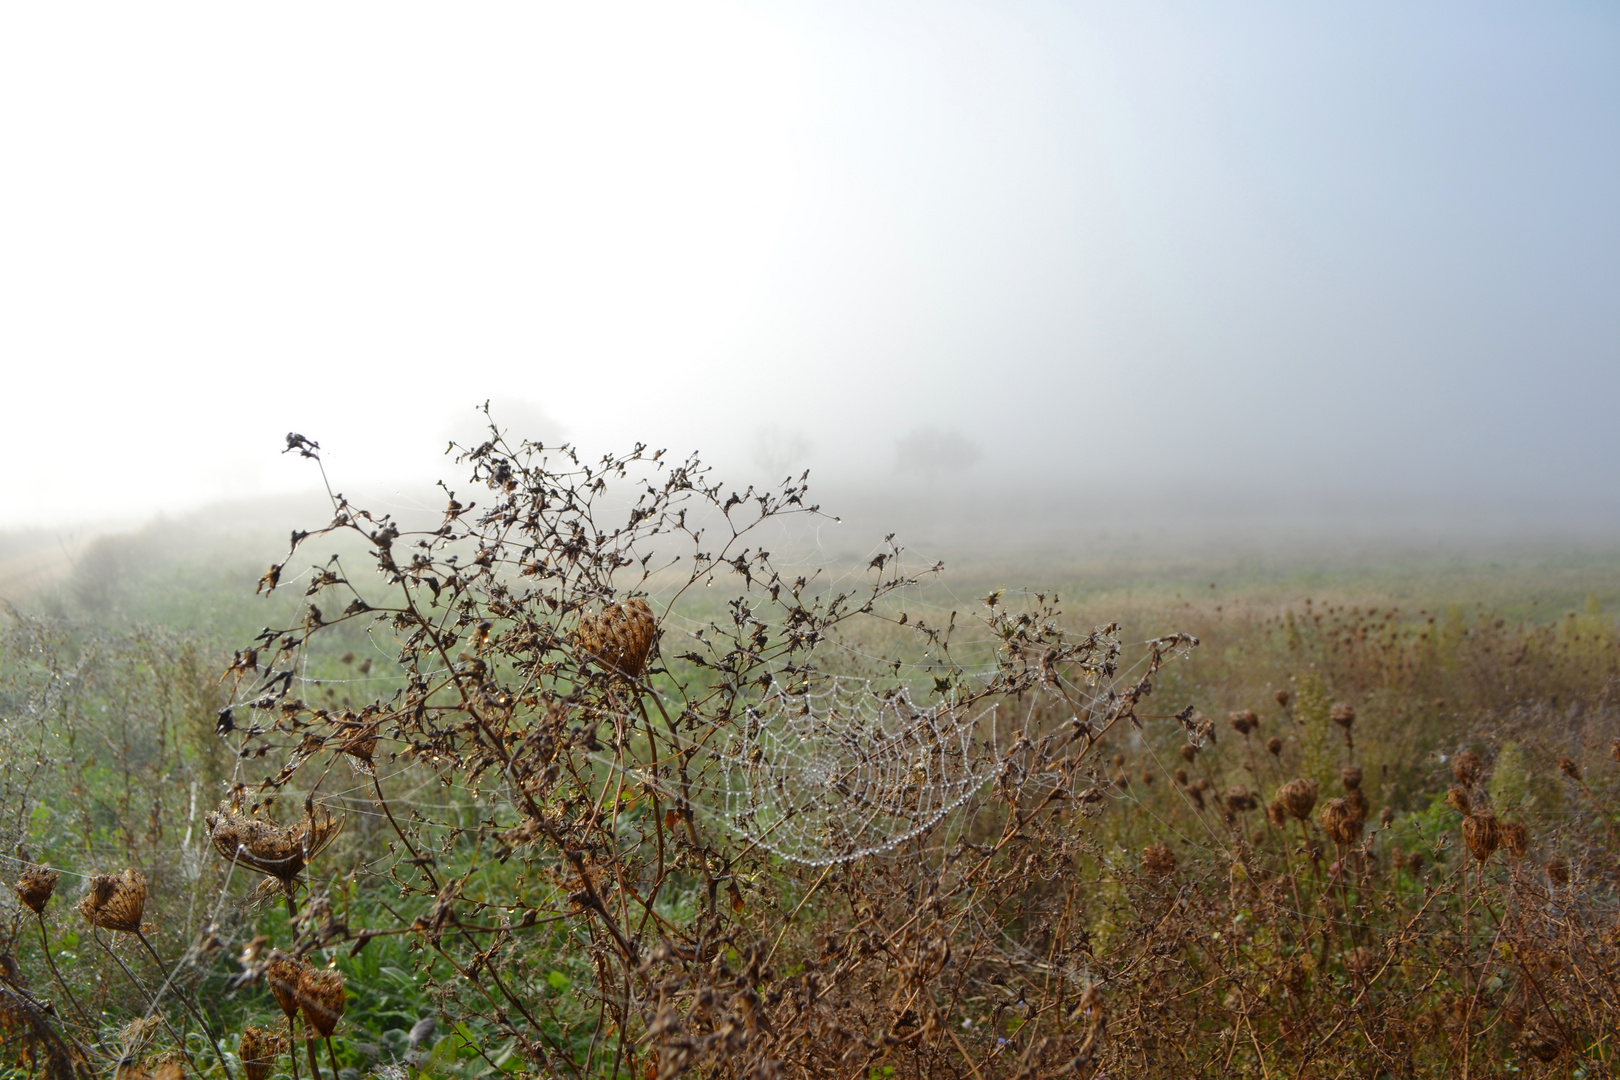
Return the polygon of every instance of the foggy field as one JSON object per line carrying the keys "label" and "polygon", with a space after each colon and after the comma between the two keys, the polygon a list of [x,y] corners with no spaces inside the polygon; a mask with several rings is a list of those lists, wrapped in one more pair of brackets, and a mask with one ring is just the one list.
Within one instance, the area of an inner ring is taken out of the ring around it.
{"label": "foggy field", "polygon": [[1132,0],[732,0],[238,5],[86,2],[0,6],[0,1080],[1613,1080],[1620,1072],[1620,4]]}
{"label": "foggy field", "polygon": [[1140,538],[1076,543],[1066,559],[1033,549],[1028,528],[991,540],[912,513],[913,528],[964,553],[959,566],[807,505],[798,488],[738,503],[635,456],[596,473],[499,449],[469,463],[489,508],[390,519],[340,507],[336,531],[282,538],[327,524],[318,501],[234,506],[67,544],[15,536],[8,565],[55,568],[14,576],[0,650],[5,881],[14,883],[4,1024],[15,1066],[61,1078],[90,1073],[282,1074],[675,1076],[1388,1075],[1605,1075],[1620,997],[1620,551],[1511,539],[1467,545],[1210,540],[1177,553]]}

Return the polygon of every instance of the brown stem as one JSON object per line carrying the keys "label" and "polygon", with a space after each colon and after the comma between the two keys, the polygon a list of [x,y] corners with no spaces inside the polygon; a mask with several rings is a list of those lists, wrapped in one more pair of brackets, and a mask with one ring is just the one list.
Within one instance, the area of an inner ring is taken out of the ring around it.
{"label": "brown stem", "polygon": [[42,911],[36,913],[40,930],[45,959],[56,981],[90,1032],[98,1032],[97,1025],[91,1022],[87,1014],[77,1000],[56,967],[49,942]]}
{"label": "brown stem", "polygon": [[147,1003],[149,1014],[157,1016],[164,1027],[175,1041],[181,1053],[194,1071],[201,1072],[186,1047],[184,1039],[174,1030],[166,1015],[157,1009],[156,1001],[136,978],[121,958],[104,942],[99,937],[92,924],[92,937],[96,942],[116,963]]}
{"label": "brown stem", "polygon": [[321,1075],[318,1068],[318,1059],[314,1044],[314,1035],[306,1019],[306,1037],[305,1041],[310,1069],[314,1080],[321,1080]]}
{"label": "brown stem", "polygon": [[[176,995],[188,1011],[199,1023],[214,1049],[219,1062],[229,1080],[235,1080],[234,1075],[221,1048],[216,1035],[205,1017],[195,1006],[188,996],[177,989]],[[136,935],[161,972],[165,966],[148,940],[141,931],[136,931]],[[173,974],[166,976],[165,987],[173,982]]]}

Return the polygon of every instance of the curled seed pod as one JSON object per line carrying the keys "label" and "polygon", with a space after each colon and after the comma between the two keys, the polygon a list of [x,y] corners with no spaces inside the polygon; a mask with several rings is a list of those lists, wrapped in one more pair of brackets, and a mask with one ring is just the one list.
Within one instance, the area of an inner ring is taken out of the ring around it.
{"label": "curled seed pod", "polygon": [[1501,847],[1512,857],[1516,859],[1521,858],[1527,853],[1529,840],[1528,831],[1522,822],[1500,823],[1499,830]]}
{"label": "curled seed pod", "polygon": [[1348,791],[1353,791],[1359,789],[1362,783],[1363,775],[1361,768],[1356,765],[1347,765],[1341,771],[1341,781],[1344,788]]}
{"label": "curled seed pod", "polygon": [[335,970],[319,970],[306,967],[301,974],[301,1003],[306,1022],[323,1037],[330,1037],[344,1012],[346,1001],[343,975]]}
{"label": "curled seed pod", "polygon": [[1357,787],[1349,790],[1345,796],[1345,800],[1358,820],[1365,823],[1370,812],[1370,804],[1364,791]]}
{"label": "curled seed pod", "polygon": [[1568,885],[1570,878],[1570,870],[1568,860],[1560,855],[1555,855],[1546,863],[1544,868],[1549,880],[1553,885],[1561,887]]}
{"label": "curled seed pod", "polygon": [[140,871],[131,868],[118,875],[93,875],[88,881],[86,891],[76,908],[91,925],[104,929],[123,932],[136,932],[140,931],[148,890],[148,881]]}
{"label": "curled seed pod", "polygon": [[1211,786],[1210,780],[1206,777],[1201,777],[1194,783],[1193,788],[1201,792],[1208,791]]}
{"label": "curled seed pod", "polygon": [[1340,702],[1333,705],[1330,710],[1329,718],[1331,722],[1343,728],[1348,732],[1354,724],[1356,717],[1355,709],[1348,704]]}
{"label": "curled seed pod", "polygon": [[1320,825],[1330,840],[1339,845],[1347,846],[1356,842],[1361,836],[1364,819],[1357,816],[1355,810],[1348,801],[1342,798],[1334,798],[1327,801],[1323,806],[1318,819]]}
{"label": "curled seed pod", "polygon": [[1196,757],[1198,752],[1198,748],[1189,743],[1183,743],[1180,747],[1180,753],[1184,761],[1191,763]]}
{"label": "curled seed pod", "polygon": [[1273,695],[1274,699],[1281,708],[1287,708],[1291,699],[1289,691],[1285,689],[1279,689]]}
{"label": "curled seed pod", "polygon": [[319,804],[313,804],[302,820],[292,825],[284,826],[266,817],[244,814],[228,799],[207,815],[205,821],[210,838],[221,857],[286,883],[292,882],[341,831],[341,823]]}
{"label": "curled seed pod", "polygon": [[1446,799],[1447,805],[1466,817],[1472,810],[1471,801],[1465,789],[1458,787],[1453,787],[1448,790]]}
{"label": "curled seed pod", "polygon": [[291,1021],[298,1015],[304,982],[304,973],[310,968],[306,961],[279,954],[272,959],[265,971],[265,978],[273,996],[284,1015]]}
{"label": "curled seed pod", "polygon": [[1564,757],[1559,762],[1559,767],[1561,772],[1572,780],[1580,781],[1582,778],[1582,772],[1579,765],[1572,758]]}
{"label": "curled seed pod", "polygon": [[1173,777],[1177,785],[1186,786],[1188,779],[1185,769],[1179,767],[1173,772]]}
{"label": "curled seed pod", "polygon": [[1224,795],[1223,800],[1228,812],[1235,814],[1250,811],[1256,808],[1258,803],[1255,797],[1244,787],[1239,784],[1228,788]]}
{"label": "curled seed pod", "polygon": [[1463,819],[1462,828],[1464,840],[1470,852],[1478,862],[1485,862],[1501,843],[1500,823],[1490,811],[1479,811]]}
{"label": "curled seed pod", "polygon": [[271,1076],[276,1058],[287,1050],[287,1039],[280,1034],[266,1031],[256,1026],[251,1025],[244,1028],[238,1050],[243,1069],[249,1080],[267,1080]]}
{"label": "curled seed pod", "polygon": [[1278,736],[1272,736],[1267,740],[1266,747],[1269,752],[1274,756],[1279,756],[1283,747],[1283,742]]}
{"label": "curled seed pod", "polygon": [[1288,811],[1281,801],[1274,800],[1266,806],[1266,814],[1269,821],[1275,826],[1281,828],[1286,824]]}
{"label": "curled seed pod", "polygon": [[1174,872],[1177,866],[1177,861],[1169,846],[1162,844],[1153,844],[1147,846],[1144,850],[1141,862],[1141,867],[1144,873],[1157,878],[1165,877]]}
{"label": "curled seed pod", "polygon": [[14,887],[24,905],[37,914],[41,913],[53,894],[59,879],[58,873],[50,869],[39,867],[29,867],[20,874]]}
{"label": "curled seed pod", "polygon": [[1304,821],[1308,819],[1316,803],[1318,795],[1318,783],[1313,779],[1296,778],[1283,785],[1278,791],[1276,797],[1290,815],[1297,820]]}
{"label": "curled seed pod", "polygon": [[1117,767],[1122,767],[1125,765],[1126,759],[1123,754],[1115,754],[1113,757],[1113,764]]}
{"label": "curled seed pod", "polygon": [[1453,761],[1452,768],[1454,779],[1465,787],[1471,787],[1479,780],[1483,773],[1484,767],[1483,763],[1479,756],[1470,750],[1466,750],[1456,756]]}
{"label": "curled seed pod", "polygon": [[1424,864],[1424,858],[1421,852],[1413,851],[1407,855],[1407,868],[1410,873],[1415,875],[1421,872]]}
{"label": "curled seed pod", "polygon": [[1383,827],[1387,828],[1393,824],[1395,817],[1395,813],[1392,807],[1386,806],[1380,810],[1380,823]]}
{"label": "curled seed pod", "polygon": [[656,621],[647,603],[638,597],[623,604],[609,603],[599,614],[582,616],[575,636],[577,642],[587,655],[614,673],[631,678],[639,678],[643,673],[658,636]]}

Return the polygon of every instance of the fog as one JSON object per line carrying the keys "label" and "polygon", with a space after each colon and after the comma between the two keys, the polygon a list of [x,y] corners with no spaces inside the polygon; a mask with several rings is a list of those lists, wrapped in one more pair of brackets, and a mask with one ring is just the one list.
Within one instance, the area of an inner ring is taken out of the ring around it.
{"label": "fog", "polygon": [[703,453],[744,484],[804,470],[863,521],[895,518],[942,543],[990,544],[1003,532],[1057,550],[1074,537],[1346,535],[1382,539],[1620,535],[1620,63],[1620,9],[1604,4],[933,3],[598,5],[8,5],[0,19],[0,363],[4,363],[0,529],[78,530],[313,489],[310,463],[279,454],[288,430],[319,440],[335,486],[417,503],[435,476],[460,474],[441,454],[449,437],[478,438],[478,403],[525,436],[574,441],[591,453],[640,442]]}

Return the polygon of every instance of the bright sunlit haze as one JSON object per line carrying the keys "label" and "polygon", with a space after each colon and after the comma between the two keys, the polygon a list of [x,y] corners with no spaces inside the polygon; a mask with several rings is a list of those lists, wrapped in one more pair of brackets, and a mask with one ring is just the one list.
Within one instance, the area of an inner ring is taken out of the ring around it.
{"label": "bright sunlit haze", "polygon": [[338,487],[410,492],[461,471],[440,456],[448,437],[474,437],[483,400],[521,434],[573,440],[592,453],[641,441],[705,454],[743,483],[809,467],[824,489],[877,493],[1085,522],[1087,498],[1114,515],[1407,519],[1428,529],[1607,530],[1620,520],[1614,404],[1620,397],[1620,15],[1609,5],[962,4],[428,5],[12,5],[0,19],[0,348],[6,383],[0,529],[133,522],[214,502],[311,489],[309,463],[278,455],[288,430],[320,440]]}

